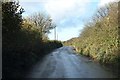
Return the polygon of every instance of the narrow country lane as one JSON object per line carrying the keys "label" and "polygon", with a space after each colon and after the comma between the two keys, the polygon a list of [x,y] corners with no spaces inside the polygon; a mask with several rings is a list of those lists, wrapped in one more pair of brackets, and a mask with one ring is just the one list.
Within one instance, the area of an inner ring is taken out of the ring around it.
{"label": "narrow country lane", "polygon": [[27,76],[27,78],[114,78],[115,76],[113,74],[106,70],[98,64],[97,64],[93,62],[87,58],[80,56],[76,54],[75,53],[75,52],[72,47],[64,46],[66,47],[62,47],[54,51],[50,54],[45,57],[42,62],[42,63],[40,62],[34,66],[34,67],[31,71]]}

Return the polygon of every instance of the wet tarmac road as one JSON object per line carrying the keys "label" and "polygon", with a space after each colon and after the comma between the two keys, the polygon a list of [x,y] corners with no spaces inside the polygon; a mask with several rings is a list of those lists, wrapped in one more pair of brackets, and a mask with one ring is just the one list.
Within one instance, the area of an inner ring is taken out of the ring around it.
{"label": "wet tarmac road", "polygon": [[81,56],[76,54],[73,48],[71,47],[65,46],[66,47],[62,47],[58,49],[57,49],[50,54],[46,56],[45,57],[42,62],[37,62],[39,63],[35,65],[29,74],[28,76],[27,74],[27,78],[114,78],[115,76],[113,74],[106,70],[102,67],[101,66],[101,65],[95,63],[87,58]]}

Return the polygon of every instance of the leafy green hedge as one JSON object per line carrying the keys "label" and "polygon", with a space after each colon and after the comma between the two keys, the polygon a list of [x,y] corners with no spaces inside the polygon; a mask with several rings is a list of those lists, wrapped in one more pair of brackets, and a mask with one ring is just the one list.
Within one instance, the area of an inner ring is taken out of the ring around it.
{"label": "leafy green hedge", "polygon": [[19,3],[13,2],[2,2],[2,63],[3,61],[2,68],[2,78],[8,78],[12,77],[20,78],[24,77],[25,72],[29,70],[36,62],[41,60],[44,56],[48,54],[52,51],[57,48],[62,47],[62,43],[58,41],[42,40],[42,35],[41,37],[42,32],[40,32],[40,30],[32,24],[27,23],[24,23],[24,20],[22,18],[22,12],[24,12],[23,8],[22,8],[18,10],[19,6],[20,6]]}

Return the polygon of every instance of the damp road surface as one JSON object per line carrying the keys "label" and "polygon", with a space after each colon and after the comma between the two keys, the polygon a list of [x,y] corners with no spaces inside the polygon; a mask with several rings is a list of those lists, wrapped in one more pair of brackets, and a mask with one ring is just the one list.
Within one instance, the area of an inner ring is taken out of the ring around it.
{"label": "damp road surface", "polygon": [[95,63],[91,60],[87,58],[76,54],[74,49],[73,47],[65,46],[60,48],[59,48],[55,50],[51,53],[50,54],[45,56],[42,61],[39,62],[34,66],[26,77],[29,78],[114,78],[115,76],[109,71],[104,68],[99,64]]}

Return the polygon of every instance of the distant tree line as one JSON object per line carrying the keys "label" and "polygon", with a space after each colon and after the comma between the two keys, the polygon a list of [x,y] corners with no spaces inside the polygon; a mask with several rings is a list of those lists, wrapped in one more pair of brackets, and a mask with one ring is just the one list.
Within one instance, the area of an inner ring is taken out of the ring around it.
{"label": "distant tree line", "polygon": [[118,71],[118,66],[120,66],[120,51],[119,53],[120,48],[119,46],[120,42],[119,35],[118,33],[120,29],[119,26],[120,25],[119,18],[118,11],[119,13],[120,9],[118,6],[118,2],[112,2],[114,3],[109,3],[109,4],[103,7],[99,8],[95,15],[92,17],[91,21],[85,24],[85,27],[82,32],[81,32],[79,37],[75,38],[72,39],[65,42],[64,41],[64,45],[70,45],[75,47],[78,53],[85,55],[92,58],[93,59],[100,62],[100,63],[108,65],[111,65],[112,69],[116,70],[117,69]]}
{"label": "distant tree line", "polygon": [[38,61],[42,59],[45,55],[49,53],[53,50],[62,46],[62,43],[59,41],[54,41],[56,40],[51,41],[47,38],[49,37],[47,36],[51,29],[55,28],[55,24],[52,21],[51,17],[50,17],[45,14],[40,12],[26,18],[24,18],[23,19],[22,14],[25,10],[20,6],[19,2],[13,1],[3,1],[2,4],[2,55],[3,67],[2,76],[3,78],[14,77],[18,77],[16,78],[23,77],[22,73],[23,74],[25,74],[25,70],[26,71],[34,64]]}

